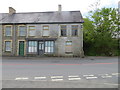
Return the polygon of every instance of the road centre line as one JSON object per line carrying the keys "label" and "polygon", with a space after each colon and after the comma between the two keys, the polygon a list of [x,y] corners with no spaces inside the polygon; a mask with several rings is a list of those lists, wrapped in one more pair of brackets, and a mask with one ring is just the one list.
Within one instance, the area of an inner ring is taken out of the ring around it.
{"label": "road centre line", "polygon": [[68,80],[80,80],[82,78],[68,78]]}
{"label": "road centre line", "polygon": [[113,76],[100,76],[103,78],[111,78]]}
{"label": "road centre line", "polygon": [[76,77],[80,77],[77,75],[75,76],[68,76],[69,78]]}
{"label": "road centre line", "polygon": [[109,83],[105,83],[103,84],[112,85],[116,85],[116,86],[120,85],[120,84]]}
{"label": "road centre line", "polygon": [[63,81],[63,79],[53,79],[50,81]]}
{"label": "road centre line", "polygon": [[97,77],[86,77],[86,79],[95,79],[99,77]]}
{"label": "road centre line", "polygon": [[91,77],[95,75],[83,75],[83,77],[91,76]]}
{"label": "road centre line", "polygon": [[34,77],[34,79],[46,79],[46,77]]}
{"label": "road centre line", "polygon": [[120,73],[112,73],[112,75],[118,75]]}
{"label": "road centre line", "polygon": [[19,78],[15,78],[15,80],[26,80],[30,78],[27,77],[17,77]]}
{"label": "road centre line", "polygon": [[63,76],[51,76],[51,78],[63,78]]}

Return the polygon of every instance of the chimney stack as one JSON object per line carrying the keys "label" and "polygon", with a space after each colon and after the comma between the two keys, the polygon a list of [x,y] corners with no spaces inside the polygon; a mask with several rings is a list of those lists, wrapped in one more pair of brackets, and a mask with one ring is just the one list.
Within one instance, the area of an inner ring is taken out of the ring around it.
{"label": "chimney stack", "polygon": [[58,11],[61,12],[62,11],[62,7],[60,3],[58,6]]}
{"label": "chimney stack", "polygon": [[10,7],[9,8],[9,14],[11,15],[17,12],[16,11],[14,8]]}

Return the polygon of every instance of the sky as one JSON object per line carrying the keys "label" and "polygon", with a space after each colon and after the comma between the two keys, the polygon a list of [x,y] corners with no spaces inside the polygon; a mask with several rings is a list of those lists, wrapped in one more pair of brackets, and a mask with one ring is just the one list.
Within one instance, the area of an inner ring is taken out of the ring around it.
{"label": "sky", "polygon": [[118,6],[118,1],[120,1],[120,0],[2,0],[0,2],[0,13],[8,13],[9,9],[8,11],[8,7],[13,7],[15,9],[17,13],[22,12],[37,12],[52,11],[57,11],[58,9],[58,4],[61,4],[62,6],[62,11],[71,11],[80,10],[83,16],[85,17],[87,15],[88,11],[95,9],[96,7],[95,5],[97,1],[99,1],[99,3],[98,8],[107,7],[117,8]]}

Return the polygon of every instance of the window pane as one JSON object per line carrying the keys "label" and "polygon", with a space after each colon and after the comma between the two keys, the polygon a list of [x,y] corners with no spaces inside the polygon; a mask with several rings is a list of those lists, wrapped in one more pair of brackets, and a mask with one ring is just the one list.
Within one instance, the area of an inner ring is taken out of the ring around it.
{"label": "window pane", "polygon": [[49,30],[43,30],[43,36],[49,36]]}
{"label": "window pane", "polygon": [[37,41],[29,41],[28,44],[29,42],[28,48],[28,52],[32,53],[36,53],[37,51]]}
{"label": "window pane", "polygon": [[29,36],[35,36],[36,32],[35,34],[35,30],[29,30]]}
{"label": "window pane", "polygon": [[72,28],[72,36],[77,36],[78,34],[78,25],[73,25]]}
{"label": "window pane", "polygon": [[6,26],[5,31],[5,36],[11,36],[11,26]]}
{"label": "window pane", "polygon": [[61,36],[66,36],[66,30],[67,30],[65,25],[62,25],[61,28]]}
{"label": "window pane", "polygon": [[35,26],[29,26],[29,36],[35,36],[36,35]]}
{"label": "window pane", "polygon": [[35,27],[33,26],[29,26],[29,30],[32,29],[36,30],[35,29]]}
{"label": "window pane", "polygon": [[6,41],[5,44],[5,51],[11,51],[11,42],[10,41]]}
{"label": "window pane", "polygon": [[25,36],[26,34],[26,27],[24,26],[20,26],[19,29],[19,36]]}
{"label": "window pane", "polygon": [[43,29],[47,29],[48,31],[49,27],[47,26],[43,26]]}
{"label": "window pane", "polygon": [[54,42],[52,41],[45,41],[45,53],[53,53],[54,52],[53,48],[54,50]]}
{"label": "window pane", "polygon": [[72,45],[72,41],[66,41],[66,45]]}

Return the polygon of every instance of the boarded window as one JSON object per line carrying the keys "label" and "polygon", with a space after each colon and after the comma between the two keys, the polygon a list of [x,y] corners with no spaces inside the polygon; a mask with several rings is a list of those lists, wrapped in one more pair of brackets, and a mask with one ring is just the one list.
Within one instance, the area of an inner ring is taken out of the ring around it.
{"label": "boarded window", "polygon": [[66,53],[72,53],[72,41],[66,41],[65,50]]}
{"label": "boarded window", "polygon": [[45,41],[45,53],[53,53],[54,51],[54,41]]}
{"label": "boarded window", "polygon": [[28,52],[31,53],[36,53],[37,51],[37,41],[29,41],[28,44]]}
{"label": "boarded window", "polygon": [[78,34],[78,25],[72,25],[72,36],[77,36]]}
{"label": "boarded window", "polygon": [[35,26],[29,26],[29,36],[35,36],[36,34]]}
{"label": "boarded window", "polygon": [[5,36],[11,36],[12,34],[12,27],[10,26],[6,26],[5,29]]}
{"label": "boarded window", "polygon": [[26,36],[26,27],[24,26],[19,26],[19,36]]}
{"label": "boarded window", "polygon": [[49,36],[49,26],[43,26],[43,36]]}
{"label": "boarded window", "polygon": [[66,36],[67,31],[66,33],[67,28],[66,25],[61,25],[61,29],[60,27],[61,31],[61,36]]}
{"label": "boarded window", "polygon": [[5,51],[11,51],[11,41],[5,41]]}

